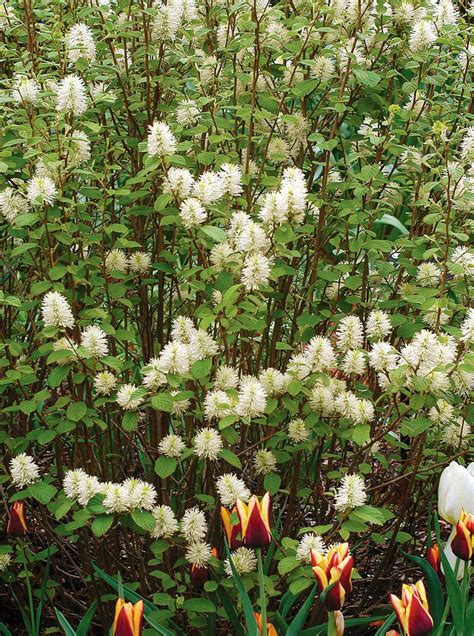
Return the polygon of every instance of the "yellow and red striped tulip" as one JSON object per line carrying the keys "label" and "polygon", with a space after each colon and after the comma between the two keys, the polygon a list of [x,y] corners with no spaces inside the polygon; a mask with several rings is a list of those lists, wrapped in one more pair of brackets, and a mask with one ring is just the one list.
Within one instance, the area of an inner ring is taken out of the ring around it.
{"label": "yellow and red striped tulip", "polygon": [[113,628],[113,636],[141,636],[142,632],[143,617],[144,611],[144,602],[141,600],[134,604],[124,601],[121,597],[116,602],[115,616]]}
{"label": "yellow and red striped tulip", "polygon": [[398,620],[405,636],[427,636],[432,630],[434,625],[433,620],[429,612],[429,608],[425,588],[423,583],[420,579],[416,584],[403,584],[401,599],[391,593],[390,597],[390,601],[394,610],[397,615]]}
{"label": "yellow and red striped tulip", "polygon": [[240,521],[236,524],[232,526],[231,519],[231,514],[237,511],[235,507],[230,511],[224,507],[221,507],[220,514],[229,547],[229,549],[233,551],[242,546],[242,540],[238,538],[241,534],[241,526]]}
{"label": "yellow and red striped tulip", "polygon": [[24,504],[21,500],[16,502],[14,502],[10,509],[7,527],[7,534],[12,536],[21,537],[26,535],[28,529],[27,526],[24,513]]}
{"label": "yellow and red striped tulip", "polygon": [[270,510],[270,496],[268,491],[260,501],[254,494],[247,505],[242,500],[237,500],[236,505],[241,527],[241,532],[243,544],[250,548],[260,548],[267,547],[270,543],[272,539],[269,520]]}
{"label": "yellow and red striped tulip", "polygon": [[474,515],[466,513],[463,508],[460,518],[457,523],[454,531],[454,535],[451,543],[451,547],[453,554],[464,561],[470,561],[473,559],[474,549]]}
{"label": "yellow and red striped tulip", "polygon": [[347,543],[343,543],[329,549],[328,553],[325,555],[315,550],[311,550],[311,559],[313,572],[317,581],[320,594],[328,587],[334,585],[328,592],[325,601],[326,608],[330,611],[340,610],[344,603],[346,594],[352,592],[352,586],[351,579],[354,560],[352,556],[349,552],[349,547]]}
{"label": "yellow and red striped tulip", "polygon": [[[263,631],[262,620],[261,615],[255,612],[254,611],[255,620],[256,618],[257,626],[259,631],[259,635],[262,636]],[[277,632],[275,628],[272,623],[267,622],[267,636],[278,636]]]}

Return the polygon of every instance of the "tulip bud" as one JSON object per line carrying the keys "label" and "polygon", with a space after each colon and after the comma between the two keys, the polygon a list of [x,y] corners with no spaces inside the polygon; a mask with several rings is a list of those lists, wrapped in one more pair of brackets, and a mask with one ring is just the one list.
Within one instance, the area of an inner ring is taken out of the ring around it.
{"label": "tulip bud", "polygon": [[270,496],[267,492],[260,502],[254,494],[247,505],[242,500],[237,500],[236,506],[241,526],[241,532],[244,546],[251,548],[259,548],[268,547],[272,539],[269,521],[270,507]]}
{"label": "tulip bud", "polygon": [[19,537],[25,536],[27,532],[27,526],[24,514],[24,505],[23,501],[16,501],[11,507],[9,513],[9,517],[7,527],[7,534],[12,536]]}
{"label": "tulip bud", "polygon": [[390,597],[390,601],[394,610],[397,615],[398,620],[405,636],[427,636],[432,630],[434,625],[433,620],[429,612],[429,607],[423,582],[420,580],[414,585],[403,584],[401,599],[391,593]]}
{"label": "tulip bud", "polygon": [[[191,564],[190,577],[191,583],[195,589],[203,589],[204,585],[209,579],[209,569],[207,565],[199,566],[195,564]],[[215,547],[211,549],[211,553],[215,558],[219,558],[219,554],[217,548]]]}
{"label": "tulip bud", "polygon": [[[257,626],[259,631],[259,635],[262,636],[263,632],[262,619],[261,615],[255,612],[254,613],[255,619],[257,623]],[[272,623],[267,622],[267,635],[265,636],[278,636],[277,632],[275,628]]]}
{"label": "tulip bud", "polygon": [[463,510],[462,510],[460,518],[455,528],[454,535],[451,542],[451,548],[454,555],[464,561],[471,561],[473,557],[474,547],[474,515],[468,514]]}
{"label": "tulip bud", "polygon": [[439,579],[443,582],[445,579],[444,575],[441,569],[441,562],[440,551],[438,546],[439,545],[435,544],[428,548],[426,554],[426,559],[435,571],[437,574]]}
{"label": "tulip bud", "polygon": [[141,600],[134,604],[127,602],[120,598],[116,602],[115,617],[113,627],[113,636],[141,636],[144,610],[144,604]]}
{"label": "tulip bud", "polygon": [[221,507],[221,517],[229,548],[232,551],[242,546],[242,540],[238,538],[241,534],[241,526],[240,522],[232,526],[231,517],[232,513],[236,512],[235,506],[231,512],[224,507]]}

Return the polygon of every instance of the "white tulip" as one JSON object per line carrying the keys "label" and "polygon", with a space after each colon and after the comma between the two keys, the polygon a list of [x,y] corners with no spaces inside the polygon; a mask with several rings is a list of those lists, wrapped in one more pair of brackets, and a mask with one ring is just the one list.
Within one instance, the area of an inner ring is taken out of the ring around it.
{"label": "white tulip", "polygon": [[[468,513],[474,513],[474,461],[466,468],[453,461],[441,474],[438,491],[438,510],[440,517],[454,525],[458,522],[462,508]],[[455,570],[456,558],[451,549],[451,544],[455,531],[454,527],[444,549],[445,554],[453,570]],[[458,581],[463,577],[464,569],[464,562],[461,561],[458,568]]]}
{"label": "white tulip", "polygon": [[438,491],[438,510],[440,517],[454,525],[459,519],[462,508],[468,513],[474,513],[474,461],[466,468],[453,461],[450,465],[443,470],[440,479]]}

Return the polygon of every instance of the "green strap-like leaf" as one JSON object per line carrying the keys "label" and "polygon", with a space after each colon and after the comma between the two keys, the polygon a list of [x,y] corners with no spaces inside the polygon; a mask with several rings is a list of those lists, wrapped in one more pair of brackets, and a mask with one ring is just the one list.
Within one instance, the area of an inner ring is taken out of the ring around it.
{"label": "green strap-like leaf", "polygon": [[77,636],[87,636],[89,629],[96,611],[97,605],[97,601],[95,601],[88,610],[81,620],[78,626],[77,631]]}
{"label": "green strap-like leaf", "polygon": [[55,607],[55,612],[58,619],[60,625],[64,632],[65,636],[77,636],[76,632],[72,627],[64,615],[56,608]]}
{"label": "green strap-like leaf", "polygon": [[246,624],[248,636],[259,636],[258,631],[258,627],[255,618],[252,604],[243,584],[240,576],[234,566],[232,558],[226,540],[225,542],[225,547],[234,579],[242,602]]}
{"label": "green strap-like leaf", "polygon": [[308,596],[305,602],[298,612],[293,620],[289,626],[286,636],[298,636],[301,632],[314,599],[317,593],[318,589],[318,584],[316,583],[313,587]]}

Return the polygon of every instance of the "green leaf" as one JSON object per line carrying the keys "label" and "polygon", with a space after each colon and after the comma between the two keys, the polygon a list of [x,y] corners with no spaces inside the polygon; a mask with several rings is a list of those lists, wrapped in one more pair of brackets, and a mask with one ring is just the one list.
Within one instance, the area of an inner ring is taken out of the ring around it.
{"label": "green leaf", "polygon": [[55,495],[57,493],[57,489],[53,486],[49,484],[42,482],[38,482],[28,487],[28,491],[30,495],[40,503],[44,505],[48,504]]}
{"label": "green leaf", "polygon": [[83,402],[72,402],[68,407],[66,413],[67,418],[75,422],[77,422],[84,418],[87,413],[87,405]]}
{"label": "green leaf", "polygon": [[289,556],[283,558],[278,564],[278,571],[280,575],[284,575],[293,570],[300,565],[300,563],[295,556]]}
{"label": "green leaf", "polygon": [[156,474],[163,479],[173,474],[177,466],[177,462],[176,459],[163,456],[161,456],[156,460],[154,469]]}
{"label": "green leaf", "polygon": [[223,459],[228,463],[237,468],[241,468],[242,466],[241,462],[238,456],[234,454],[234,453],[227,449],[223,449],[219,452],[219,456]]}
{"label": "green leaf", "polygon": [[64,632],[65,636],[77,636],[77,634],[65,617],[57,608],[55,608],[55,612],[58,619],[60,625]]}
{"label": "green leaf", "polygon": [[148,511],[137,509],[131,511],[130,515],[133,520],[139,527],[148,532],[152,532],[155,527],[156,523],[154,517],[152,513]]}
{"label": "green leaf", "polygon": [[370,424],[357,424],[354,428],[352,432],[352,438],[355,443],[359,445],[363,445],[370,440]]}
{"label": "green leaf", "polygon": [[202,613],[211,612],[216,612],[216,607],[214,603],[208,599],[202,598],[192,598],[184,601],[183,606],[186,611],[190,611]]}
{"label": "green leaf", "polygon": [[103,514],[105,515],[100,515],[95,518],[91,525],[92,532],[95,536],[99,537],[107,533],[107,532],[111,527],[113,523],[114,519],[114,515],[110,514]]}
{"label": "green leaf", "polygon": [[264,487],[266,491],[269,491],[272,496],[278,491],[281,485],[281,477],[276,473],[270,473],[265,475],[264,482]]}
{"label": "green leaf", "polygon": [[94,600],[94,602],[83,617],[80,622],[76,631],[77,636],[87,636],[90,628],[90,626],[94,617],[98,602]]}
{"label": "green leaf", "polygon": [[389,214],[384,214],[380,219],[376,219],[374,223],[384,225],[389,225],[399,230],[401,234],[405,236],[409,234],[409,230],[395,217]]}
{"label": "green leaf", "polygon": [[225,231],[221,228],[213,226],[205,225],[199,228],[208,236],[214,240],[219,243],[225,242],[227,239],[227,235]]}
{"label": "green leaf", "polygon": [[309,594],[305,602],[296,615],[292,622],[290,624],[286,636],[298,636],[300,634],[313,603],[314,598],[318,591],[318,586],[319,585],[315,584]]}
{"label": "green leaf", "polygon": [[154,409],[165,412],[171,412],[174,404],[173,397],[168,393],[159,393],[151,398],[151,404]]}
{"label": "green leaf", "polygon": [[364,505],[354,509],[351,514],[351,518],[353,515],[364,521],[378,525],[383,525],[386,519],[382,511],[374,507],[368,505]]}

